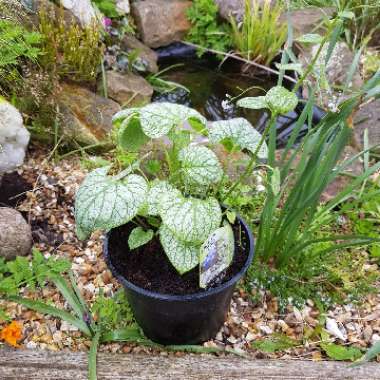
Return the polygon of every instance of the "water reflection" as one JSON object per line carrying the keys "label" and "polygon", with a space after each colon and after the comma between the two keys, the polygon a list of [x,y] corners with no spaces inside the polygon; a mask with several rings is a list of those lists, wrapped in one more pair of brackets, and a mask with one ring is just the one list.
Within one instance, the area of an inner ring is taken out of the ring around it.
{"label": "water reflection", "polygon": [[[226,106],[229,97],[235,98],[245,91],[244,96],[257,96],[264,95],[267,90],[276,85],[276,78],[265,75],[254,77],[245,76],[224,66],[222,71],[218,70],[216,63],[208,60],[188,60],[182,65],[166,72],[161,78],[179,83],[187,88],[190,92],[180,88],[170,93],[163,94],[155,93],[152,101],[164,101],[181,104],[195,108],[209,120],[213,121],[241,117],[248,119],[255,128],[262,132],[269,117],[268,112],[264,110],[249,110],[236,107],[233,102]],[[283,147],[286,143],[297,119],[305,104],[300,103],[296,110],[278,118],[277,122],[278,140],[277,144],[279,148]],[[324,114],[322,110],[315,108],[313,118],[312,125],[316,124]],[[301,131],[300,138],[307,132],[308,126],[304,125]]]}

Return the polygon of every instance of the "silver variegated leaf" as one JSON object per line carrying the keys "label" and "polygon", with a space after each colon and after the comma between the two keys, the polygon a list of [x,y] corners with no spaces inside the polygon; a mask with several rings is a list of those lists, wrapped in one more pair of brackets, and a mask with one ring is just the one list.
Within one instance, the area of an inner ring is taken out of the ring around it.
{"label": "silver variegated leaf", "polygon": [[[228,138],[236,145],[243,149],[246,149],[253,153],[256,151],[262,136],[245,118],[236,118],[232,119],[212,122],[210,128],[209,133],[210,143],[217,143]],[[258,153],[258,157],[261,159],[266,159],[268,154],[268,148],[266,142],[264,141]]]}
{"label": "silver variegated leaf", "polygon": [[237,106],[245,108],[254,109],[259,109],[268,108],[268,106],[266,102],[265,96],[260,96],[256,97],[246,97],[241,99],[237,101]]}
{"label": "silver variegated leaf", "polygon": [[199,245],[193,245],[185,243],[180,240],[172,233],[170,229],[163,224],[160,228],[159,232],[161,244],[168,258],[176,270],[181,274],[183,274],[189,271],[198,265],[199,261]]}
{"label": "silver variegated leaf", "polygon": [[78,237],[82,239],[86,238],[94,231],[98,229],[108,231],[111,229],[126,223],[134,217],[145,200],[148,190],[148,186],[144,178],[138,175],[131,174],[121,179],[117,179],[107,175],[109,167],[104,167],[95,170],[88,174],[86,178],[80,187],[76,195],[75,204],[75,218],[77,226]]}
{"label": "silver variegated leaf", "polygon": [[168,201],[169,194],[173,193],[172,197],[180,197],[182,193],[167,182],[167,181],[156,180],[152,182],[147,195],[145,205],[143,206],[143,210],[142,214],[147,215],[155,216],[159,215],[161,206],[164,202]]}
{"label": "silver variegated leaf", "polygon": [[200,113],[192,109],[182,105],[175,104],[164,102],[160,103],[152,103],[140,109],[140,120],[143,132],[148,136],[152,138],[158,138],[165,135],[174,127],[182,124],[192,118],[196,119],[204,125],[206,125],[207,121]]}
{"label": "silver variegated leaf", "polygon": [[234,252],[234,235],[231,226],[227,223],[226,225],[213,231],[202,245],[200,248],[200,287],[205,288],[222,272],[229,267],[233,260]]}
{"label": "silver variegated leaf", "polygon": [[274,113],[279,114],[285,114],[289,112],[294,110],[298,103],[298,99],[297,95],[292,92],[281,86],[277,86],[270,89],[267,93],[265,97],[267,103],[269,107]]}
{"label": "silver variegated leaf", "polygon": [[136,116],[139,112],[139,109],[137,108],[128,108],[120,111],[115,114],[112,119],[112,123],[116,125],[120,124],[122,122],[126,119],[135,114]]}
{"label": "silver variegated leaf", "polygon": [[220,226],[222,216],[222,212],[218,201],[214,198],[208,198],[204,200],[191,197],[186,197],[180,196],[174,197],[171,193],[162,203],[160,213],[163,222],[172,232],[177,238],[187,243],[196,244],[202,244],[211,232]]}
{"label": "silver variegated leaf", "polygon": [[153,230],[149,229],[145,230],[141,227],[135,227],[131,232],[128,238],[128,244],[130,249],[132,250],[137,248],[147,243],[153,238],[154,234]]}
{"label": "silver variegated leaf", "polygon": [[207,186],[220,181],[223,174],[223,169],[217,157],[213,151],[204,146],[194,146],[190,145],[179,152],[179,158],[183,175],[185,182],[189,185]]}

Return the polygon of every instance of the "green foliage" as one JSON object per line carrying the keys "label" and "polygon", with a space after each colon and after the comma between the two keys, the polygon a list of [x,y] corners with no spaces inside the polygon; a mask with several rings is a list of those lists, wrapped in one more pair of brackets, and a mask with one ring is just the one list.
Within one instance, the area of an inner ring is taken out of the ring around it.
{"label": "green foliage", "polygon": [[272,114],[278,115],[281,114],[285,114],[294,110],[298,103],[298,99],[296,95],[288,90],[281,86],[275,86],[269,90],[265,96],[252,97],[248,97],[240,99],[237,103],[238,106],[251,109],[260,109],[267,108],[271,110]]}
{"label": "green foliage", "polygon": [[286,24],[280,24],[279,19],[282,12],[282,6],[278,4],[271,6],[271,2],[268,0],[265,1],[261,10],[258,1],[252,4],[250,0],[245,0],[245,12],[241,26],[231,17],[230,21],[232,29],[232,38],[234,47],[244,58],[268,65],[275,57],[285,42],[287,34],[287,28]]}
{"label": "green foliage", "polygon": [[153,238],[154,234],[153,230],[149,229],[145,231],[142,227],[135,227],[131,232],[128,239],[128,244],[130,249],[132,250],[137,248],[147,243]]}
{"label": "green foliage", "polygon": [[345,360],[354,361],[362,357],[362,352],[359,348],[353,347],[347,347],[339,345],[332,343],[327,343],[323,342],[319,344],[321,345],[320,346],[331,359],[339,361]]}
{"label": "green foliage", "polygon": [[258,350],[269,353],[275,353],[273,352],[283,351],[296,346],[301,343],[284,335],[280,334],[274,334],[268,338],[260,340],[255,341],[252,343],[252,347]]}
{"label": "green foliage", "polygon": [[4,19],[0,19],[0,48],[1,52],[0,59],[0,68],[4,69],[6,67],[11,65],[15,66],[19,64],[22,58],[36,61],[41,52],[38,46],[41,42],[41,36],[39,33],[27,31],[24,27],[18,25],[11,21]]}
{"label": "green foliage", "polygon": [[370,361],[377,358],[378,355],[380,355],[380,342],[375,342],[372,347],[369,348],[365,354],[360,360],[353,364],[353,366],[359,365]]}
{"label": "green foliage", "polygon": [[[348,43],[352,48],[354,50],[364,44],[367,44],[371,38],[377,35],[377,39],[380,32],[379,18],[380,20],[380,9],[378,0],[336,0],[336,4],[338,12],[347,14],[345,22],[345,36]],[[374,45],[376,46],[376,41],[374,41]]]}
{"label": "green foliage", "polygon": [[104,15],[107,17],[112,18],[116,18],[120,16],[116,8],[116,4],[115,0],[92,0],[92,1],[102,13]]}
{"label": "green foliage", "polygon": [[[278,299],[279,308],[280,312],[285,312],[287,305],[291,304],[301,309],[305,306],[307,299],[312,300],[325,310],[334,304],[346,302],[360,303],[367,294],[376,293],[376,282],[379,275],[379,270],[366,270],[365,266],[368,261],[368,257],[365,253],[358,250],[341,250],[338,255],[333,252],[320,255],[318,251],[331,247],[332,243],[320,243],[309,249],[307,259],[302,262],[289,261],[286,266],[276,269],[267,264],[261,263],[257,260],[249,269],[244,286],[256,301],[260,301],[259,290],[267,290]],[[327,226],[319,236],[328,236],[338,232],[336,228],[339,216],[335,215],[336,219]]]}
{"label": "green foliage", "polygon": [[[365,194],[361,195],[360,193],[357,199],[343,205],[342,210],[350,219],[353,225],[354,232],[360,235],[376,238],[378,237],[378,232],[380,229],[380,188],[375,185],[365,187]],[[369,246],[368,250],[372,256],[380,260],[380,243],[376,243]]]}
{"label": "green foliage", "polygon": [[0,323],[3,322],[7,322],[11,321],[11,320],[10,316],[6,313],[6,311],[1,308],[0,309]]}
{"label": "green foliage", "polygon": [[231,46],[230,29],[227,25],[219,23],[217,19],[218,15],[218,8],[213,0],[195,0],[187,11],[187,15],[192,25],[192,26],[187,36],[188,41],[200,46],[198,50],[199,56],[203,55],[207,49],[211,49],[222,52],[227,52]]}
{"label": "green foliage", "polygon": [[102,326],[102,330],[109,331],[126,327],[135,324],[133,315],[123,290],[119,290],[113,297],[107,297],[101,292],[100,292],[91,308],[91,312],[95,320]]}
{"label": "green foliage", "polygon": [[[133,220],[136,224],[140,225],[130,237],[129,241],[131,248],[146,243],[152,236],[152,231],[147,234],[143,232],[151,229],[138,217],[142,215],[155,231],[158,227],[161,244],[167,256],[178,272],[182,274],[192,269],[199,264],[199,249],[209,238],[213,243],[203,247],[203,257],[207,257],[206,248],[210,250],[212,245],[223,245],[222,238],[215,239],[213,232],[222,226],[222,211],[218,197],[222,182],[228,177],[212,148],[222,140],[229,137],[240,149],[247,148],[254,159],[265,145],[264,138],[243,118],[231,128],[223,128],[223,122],[208,129],[207,120],[195,110],[181,105],[166,103],[153,103],[143,107],[126,109],[119,112],[113,118],[120,146],[135,152],[143,150],[144,142],[166,136],[171,141],[171,146],[163,144],[162,151],[151,151],[142,155],[137,153],[138,159],[131,163],[120,173],[112,176],[107,174],[110,169],[106,167],[95,170],[88,175],[76,194],[75,211],[78,237],[85,238],[96,229],[109,230]],[[209,137],[209,144],[193,144],[200,135]],[[153,179],[148,178],[140,169],[148,166]],[[228,250],[218,250],[218,254],[229,256]],[[141,175],[133,174],[137,170]],[[156,154],[152,161],[151,154]],[[149,162],[144,162],[149,156]],[[238,186],[239,181],[232,186]]]}
{"label": "green foliage", "polygon": [[41,54],[40,46],[42,37],[39,33],[29,31],[24,27],[13,20],[4,19],[0,19],[0,93],[7,94],[11,93],[12,89],[15,85],[15,82],[21,83],[20,65],[28,61],[35,63]]}
{"label": "green foliage", "polygon": [[6,262],[4,259],[0,259],[0,295],[3,294],[9,295],[17,293],[20,286],[28,287],[33,290],[37,285],[41,286],[51,277],[67,271],[71,267],[71,263],[64,259],[57,259],[53,257],[45,259],[39,250],[33,249],[33,256],[32,261],[29,261],[27,257],[17,256],[15,260]]}
{"label": "green foliage", "polygon": [[136,216],[140,208],[143,204],[148,190],[148,186],[144,178],[135,174],[126,174],[120,178],[107,176],[110,167],[102,167],[91,172],[85,179],[77,193],[75,201],[75,215],[77,226],[77,234],[80,239],[86,239],[95,229],[102,229],[108,231],[111,229],[126,223]]}
{"label": "green foliage", "polygon": [[[278,266],[286,265],[290,259],[307,259],[305,255],[309,246],[322,241],[336,241],[340,239],[344,241],[326,250],[339,249],[351,245],[368,244],[377,240],[366,236],[331,236],[321,241],[313,238],[313,233],[323,226],[330,217],[329,212],[343,201],[348,194],[358,187],[372,174],[379,168],[380,164],[376,164],[357,178],[331,201],[319,208],[319,204],[322,193],[326,188],[345,168],[346,163],[339,164],[339,160],[344,148],[348,143],[352,132],[346,121],[357,106],[359,99],[353,98],[342,105],[338,114],[330,113],[305,137],[300,145],[291,154],[289,159],[287,155],[302,124],[311,117],[312,107],[312,99],[308,102],[293,131],[285,151],[277,164],[274,153],[275,149],[275,127],[269,133],[269,157],[268,161],[271,166],[278,165],[278,170],[274,169],[269,173],[267,189],[268,193],[261,219],[256,249],[257,255],[266,260],[274,259]],[[297,164],[294,160],[298,157]]]}
{"label": "green foliage", "polygon": [[92,25],[83,28],[73,23],[70,25],[65,24],[63,9],[54,20],[50,17],[45,9],[41,9],[39,16],[40,21],[39,30],[43,38],[43,42],[42,46],[43,52],[40,62],[44,68],[50,72],[54,72],[60,77],[67,78],[73,81],[82,82],[93,82],[96,78],[101,61],[104,49],[101,40],[101,30],[99,25],[94,22]]}

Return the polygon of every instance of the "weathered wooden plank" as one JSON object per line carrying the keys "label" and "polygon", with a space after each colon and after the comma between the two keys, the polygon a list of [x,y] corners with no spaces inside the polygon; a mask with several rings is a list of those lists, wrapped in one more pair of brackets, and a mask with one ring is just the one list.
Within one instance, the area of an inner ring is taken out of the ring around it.
{"label": "weathered wooden plank", "polygon": [[[262,379],[267,380],[342,380],[380,380],[380,365],[376,363],[370,363],[354,368],[350,368],[348,363],[342,363],[329,361],[317,362],[294,360],[251,360],[232,356],[218,357],[207,355],[200,355],[188,354],[182,357],[156,355],[112,354],[100,353],[98,357],[98,380],[219,380],[235,379],[244,380]],[[87,354],[81,353],[61,352],[57,353],[29,350],[8,350],[2,349],[0,353],[0,380],[87,380]]]}

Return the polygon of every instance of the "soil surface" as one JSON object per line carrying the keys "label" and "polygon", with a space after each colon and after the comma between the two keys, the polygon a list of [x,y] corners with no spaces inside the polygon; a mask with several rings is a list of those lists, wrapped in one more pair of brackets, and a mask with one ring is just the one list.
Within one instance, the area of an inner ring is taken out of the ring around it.
{"label": "soil surface", "polygon": [[[130,231],[136,226],[132,224],[127,224],[114,230],[110,236],[109,245],[110,259],[113,265],[121,275],[134,284],[144,289],[164,294],[183,295],[196,293],[206,291],[199,287],[199,266],[184,275],[180,275],[172,265],[163,250],[158,237],[156,237],[147,244],[132,251],[129,250],[128,243],[128,238]],[[223,272],[208,288],[216,287],[228,281],[241,270],[247,260],[248,252],[248,237],[243,229],[240,228],[240,224],[236,223],[233,227],[236,242],[233,262],[227,270]]]}
{"label": "soil surface", "polygon": [[31,190],[32,188],[31,184],[25,180],[22,176],[16,172],[7,173],[3,175],[2,180],[0,180],[0,207],[11,207],[13,208],[20,204],[25,200],[26,196],[26,192]]}

